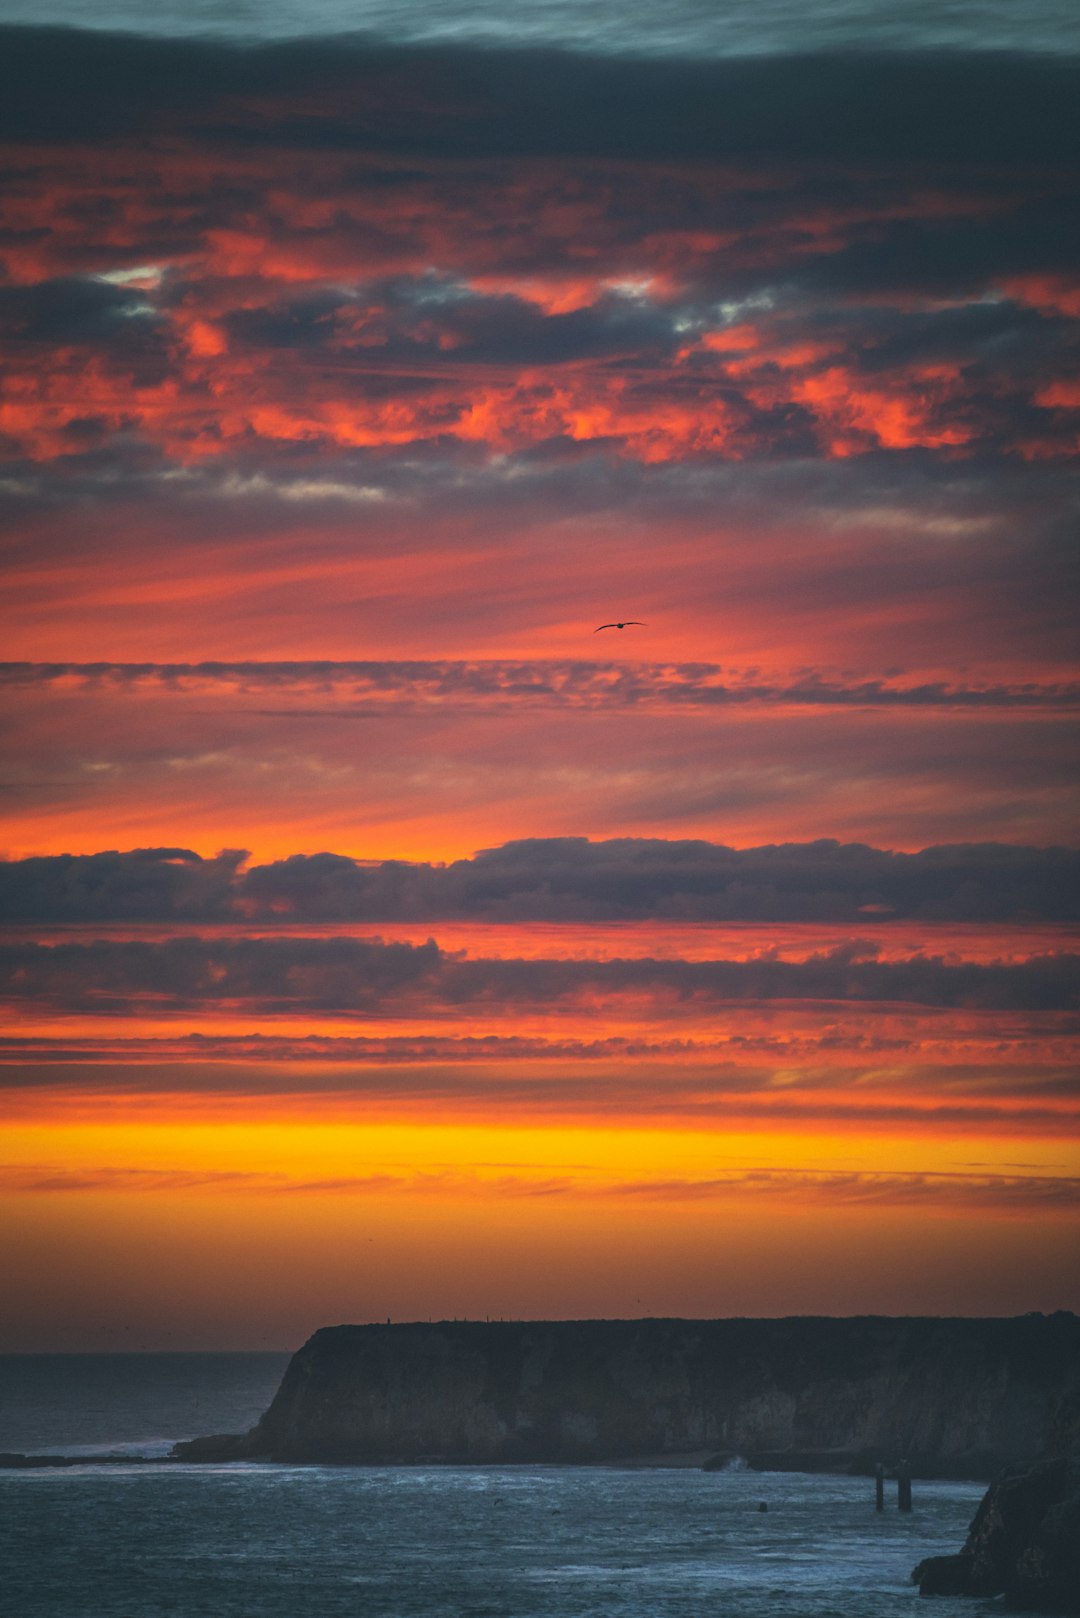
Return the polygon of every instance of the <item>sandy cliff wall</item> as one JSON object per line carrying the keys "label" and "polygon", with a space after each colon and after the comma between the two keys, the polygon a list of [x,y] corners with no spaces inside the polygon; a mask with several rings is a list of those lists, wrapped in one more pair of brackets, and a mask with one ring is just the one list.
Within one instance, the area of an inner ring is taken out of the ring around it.
{"label": "sandy cliff wall", "polygon": [[1080,1442],[1080,1318],[1059,1315],[1005,1320],[884,1319],[678,1320],[416,1324],[330,1327],[317,1332],[291,1361],[278,1394],[258,1425],[227,1452],[289,1460],[390,1461],[584,1461],[701,1450],[738,1452],[761,1464],[865,1463],[908,1456],[921,1472],[988,1477],[1000,1466],[1066,1450]]}

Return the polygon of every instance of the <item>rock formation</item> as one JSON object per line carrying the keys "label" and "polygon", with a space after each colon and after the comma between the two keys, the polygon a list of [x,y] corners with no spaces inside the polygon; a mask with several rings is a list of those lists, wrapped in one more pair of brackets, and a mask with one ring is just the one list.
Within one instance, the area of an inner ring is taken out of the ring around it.
{"label": "rock formation", "polygon": [[963,1549],[957,1555],[928,1558],[911,1575],[923,1595],[995,1597],[1004,1594],[1009,1604],[1026,1610],[1070,1614],[1080,1614],[1080,1459],[1061,1457],[1020,1472],[1009,1472],[993,1484],[979,1506]]}
{"label": "rock formation", "polygon": [[907,1458],[918,1476],[990,1477],[1003,1466],[1063,1452],[1080,1443],[1080,1318],[1061,1314],[1005,1320],[851,1318],[442,1323],[324,1328],[294,1356],[270,1408],[248,1434],[190,1441],[174,1451],[183,1460],[257,1458],[318,1462],[585,1462],[694,1452],[740,1454],[757,1467],[872,1471],[875,1462]]}

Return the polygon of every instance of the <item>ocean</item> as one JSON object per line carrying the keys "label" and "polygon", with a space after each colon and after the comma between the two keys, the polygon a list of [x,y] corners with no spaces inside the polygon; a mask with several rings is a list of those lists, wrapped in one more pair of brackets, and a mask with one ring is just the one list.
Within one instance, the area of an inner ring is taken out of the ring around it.
{"label": "ocean", "polygon": [[[0,1450],[128,1455],[121,1464],[0,1472],[0,1564],[5,1611],[22,1618],[447,1618],[887,1618],[926,1611],[908,1576],[918,1559],[958,1548],[984,1487],[976,1483],[915,1482],[915,1512],[902,1517],[890,1490],[886,1512],[875,1513],[872,1479],[815,1475],[618,1467],[301,1467],[139,1464],[135,1457],[165,1453],[176,1439],[248,1427],[270,1398],[288,1358],[283,1354],[0,1356]],[[998,1613],[998,1604],[939,1600],[933,1618]]]}

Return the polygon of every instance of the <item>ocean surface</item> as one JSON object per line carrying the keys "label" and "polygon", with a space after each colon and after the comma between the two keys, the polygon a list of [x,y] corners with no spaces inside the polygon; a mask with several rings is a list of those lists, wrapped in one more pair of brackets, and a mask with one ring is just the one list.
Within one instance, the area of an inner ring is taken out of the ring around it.
{"label": "ocean surface", "polygon": [[117,1450],[136,1455],[166,1455],[178,1439],[220,1432],[246,1431],[269,1405],[291,1356],[282,1353],[0,1354],[0,1451],[102,1454]]}
{"label": "ocean surface", "polygon": [[[925,1605],[907,1579],[919,1558],[958,1548],[983,1490],[980,1484],[916,1482],[914,1514],[874,1513],[872,1480],[728,1470],[540,1467],[496,1468],[424,1467],[359,1468],[143,1465],[132,1463],[0,1472],[0,1557],[4,1611],[28,1618],[483,1618],[925,1618]],[[178,1438],[246,1428],[269,1399],[288,1356],[281,1355],[0,1356],[0,1450],[155,1454]],[[998,1613],[997,1602],[935,1601],[934,1618]]]}

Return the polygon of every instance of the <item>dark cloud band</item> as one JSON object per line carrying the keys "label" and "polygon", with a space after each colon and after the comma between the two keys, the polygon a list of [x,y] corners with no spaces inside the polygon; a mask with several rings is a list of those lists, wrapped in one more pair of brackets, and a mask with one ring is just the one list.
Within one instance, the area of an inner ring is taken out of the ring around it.
{"label": "dark cloud band", "polygon": [[698,61],[593,58],[554,51],[389,46],[366,42],[293,40],[263,47],[145,39],[60,29],[3,29],[0,139],[87,141],[200,128],[209,139],[415,155],[432,148],[460,156],[535,155],[729,159],[802,153],[824,159],[912,157],[934,162],[996,159],[1065,162],[1080,151],[1080,66],[1068,58],[1033,57],[1017,53],[845,53]]}
{"label": "dark cloud band", "polygon": [[809,707],[1075,710],[1080,706],[1080,683],[1030,681],[977,686],[942,681],[906,683],[898,679],[843,679],[812,671],[769,679],[718,665],[486,660],[425,662],[413,661],[130,663],[0,663],[0,689],[144,689],[181,692],[283,693],[293,697],[334,696],[323,712],[364,718],[393,706],[393,712],[427,711],[432,704],[462,707],[499,700],[511,705],[593,709],[646,707],[704,708],[761,704]]}
{"label": "dark cloud band", "polygon": [[200,921],[313,921],[420,922],[455,919],[505,922],[664,919],[675,921],[830,921],[874,927],[896,917],[927,921],[1070,922],[1080,919],[1080,851],[993,844],[941,846],[910,855],[826,840],[739,850],[703,841],[623,838],[600,842],[571,838],[522,839],[445,866],[392,860],[373,862],[330,853],[304,854],[249,868],[241,851],[225,852],[210,860],[182,847],[53,856],[0,863],[0,911],[9,921],[23,924]]}
{"label": "dark cloud band", "polygon": [[494,1019],[529,1012],[581,1011],[632,1002],[640,1015],[665,1019],[734,1002],[789,1001],[899,1003],[950,1008],[1057,1012],[1080,1008],[1080,956],[1054,953],[1012,963],[956,963],[927,955],[901,961],[878,961],[874,945],[851,943],[798,962],[767,958],[748,961],[474,959],[441,950],[433,940],[421,945],[352,938],[245,938],[213,940],[195,937],[156,943],[121,941],[0,944],[0,995],[10,1004],[103,1015],[164,1014],[225,1006],[271,1015],[394,1017],[465,1012]]}

